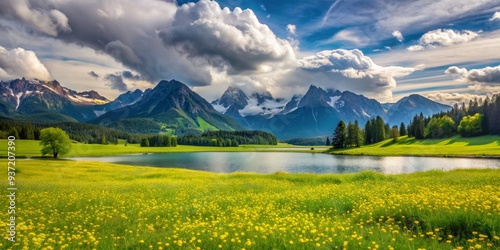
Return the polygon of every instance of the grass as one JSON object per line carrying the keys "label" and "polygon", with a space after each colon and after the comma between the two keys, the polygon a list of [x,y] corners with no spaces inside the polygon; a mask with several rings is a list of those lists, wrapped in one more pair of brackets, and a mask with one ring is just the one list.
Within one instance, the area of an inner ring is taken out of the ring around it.
{"label": "grass", "polygon": [[218,130],[217,127],[214,126],[210,124],[200,117],[196,117],[198,118],[196,120],[200,127],[200,129],[202,129],[204,131],[210,130],[214,131]]}
{"label": "grass", "polygon": [[[186,170],[133,167],[105,163],[44,160],[17,160],[16,184],[19,189],[16,200],[17,242],[13,244],[5,240],[0,243],[2,249],[220,249],[427,249],[446,249],[475,248],[498,249],[500,241],[500,170],[456,170],[448,172],[434,171],[404,175],[387,175],[371,172],[339,175],[289,174],[281,172],[267,175],[247,173],[219,174]],[[7,209],[8,199],[0,199],[0,207]],[[0,188],[7,188],[6,182],[1,182]],[[2,175],[7,177],[6,168],[2,168]],[[6,165],[6,160],[0,160],[1,164]]]}
{"label": "grass", "polygon": [[[182,152],[243,152],[266,151],[270,151],[277,152],[281,151],[292,152],[312,152],[317,153],[324,152],[328,147],[314,147],[315,150],[302,150],[305,148],[309,149],[311,147],[299,147],[287,144],[269,145],[241,145],[238,147],[219,147],[197,146],[179,145],[176,147],[142,147],[138,144],[129,144],[125,147],[123,141],[120,141],[120,143],[116,145],[112,144],[107,145],[95,144],[91,144],[73,143],[71,152],[64,157],[102,156],[126,154],[155,153]],[[39,142],[34,140],[16,140],[17,157],[36,157],[41,156]],[[0,145],[6,145],[1,147],[0,148],[0,156],[7,156],[7,140],[3,139],[0,141]]]}
{"label": "grass", "polygon": [[418,140],[406,137],[402,137],[395,143],[390,139],[375,144],[359,147],[361,148],[335,149],[328,151],[333,154],[352,155],[392,156],[404,155],[409,156],[440,156],[451,157],[455,156],[492,157],[500,157],[500,136],[484,136],[469,138],[465,138],[458,136],[445,139],[436,139]]}

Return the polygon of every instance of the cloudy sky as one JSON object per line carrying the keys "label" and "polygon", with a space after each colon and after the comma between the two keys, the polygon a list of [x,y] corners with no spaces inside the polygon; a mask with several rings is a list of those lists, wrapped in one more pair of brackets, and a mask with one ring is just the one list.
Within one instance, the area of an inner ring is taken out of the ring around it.
{"label": "cloudy sky", "polygon": [[249,1],[235,0],[190,2],[186,1],[134,0],[2,0],[0,4],[0,80],[24,77],[46,80],[56,79],[64,86],[80,91],[94,89],[111,100],[124,91],[152,87],[162,79],[176,79],[185,83],[210,101],[219,97],[229,85],[239,86],[248,92],[268,90],[275,96],[288,98],[295,94],[303,94],[311,84],[330,89],[348,90],[387,102],[415,93],[446,103],[462,102],[471,98],[500,92],[500,2],[493,0],[379,0],[375,1],[361,0],[264,1],[260,0]]}

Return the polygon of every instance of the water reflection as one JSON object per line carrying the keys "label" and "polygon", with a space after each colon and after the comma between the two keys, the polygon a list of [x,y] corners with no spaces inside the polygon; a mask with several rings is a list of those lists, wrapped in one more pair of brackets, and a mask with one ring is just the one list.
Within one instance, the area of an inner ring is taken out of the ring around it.
{"label": "water reflection", "polygon": [[273,173],[279,171],[284,171],[292,173],[306,172],[317,173],[349,173],[369,170],[391,174],[416,172],[434,169],[445,170],[460,168],[500,168],[500,161],[496,159],[446,158],[422,157],[379,157],[357,156],[336,156],[324,154],[296,153],[286,152],[199,152],[195,153],[170,153],[164,154],[130,155],[102,157],[71,158],[77,160],[109,162],[137,166],[149,166],[167,168],[183,168],[221,173],[242,172]]}

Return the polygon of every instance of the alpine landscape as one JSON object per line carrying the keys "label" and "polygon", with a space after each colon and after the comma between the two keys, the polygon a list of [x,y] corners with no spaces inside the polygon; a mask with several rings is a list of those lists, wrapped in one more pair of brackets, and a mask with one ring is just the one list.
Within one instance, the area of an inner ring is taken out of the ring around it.
{"label": "alpine landscape", "polygon": [[67,1],[5,0],[0,3],[0,162],[4,163],[1,200],[3,229],[1,249],[500,249],[500,25],[500,3],[488,0],[474,2],[458,0],[376,1],[254,1],[212,0],[186,1],[152,0]]}

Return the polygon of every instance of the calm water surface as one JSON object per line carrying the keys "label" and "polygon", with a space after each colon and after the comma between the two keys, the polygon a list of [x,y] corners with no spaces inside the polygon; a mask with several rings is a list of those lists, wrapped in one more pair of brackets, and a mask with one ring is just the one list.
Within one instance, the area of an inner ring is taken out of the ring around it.
{"label": "calm water surface", "polygon": [[491,168],[496,169],[500,168],[500,160],[496,159],[450,158],[418,157],[379,157],[357,156],[337,156],[326,154],[280,152],[197,152],[195,153],[176,153],[128,155],[100,157],[83,157],[70,159],[82,161],[95,161],[115,163],[137,166],[149,166],[165,168],[181,168],[221,173],[242,172],[273,173],[279,171],[285,171],[291,173],[309,172],[314,173],[349,173],[369,170],[392,174],[417,172],[435,169],[444,170],[450,170],[460,168]]}

